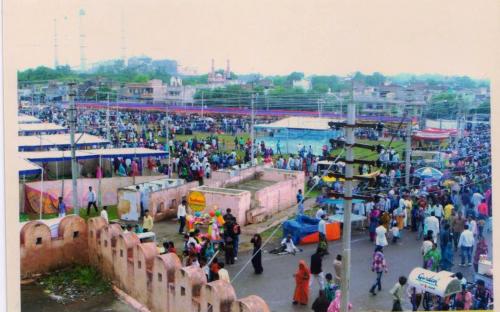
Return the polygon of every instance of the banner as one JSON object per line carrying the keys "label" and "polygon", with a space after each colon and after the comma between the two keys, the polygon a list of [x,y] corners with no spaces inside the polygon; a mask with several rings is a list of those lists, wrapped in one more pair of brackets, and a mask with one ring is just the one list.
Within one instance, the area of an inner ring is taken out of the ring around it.
{"label": "banner", "polygon": [[[25,213],[33,213],[40,214],[40,191],[25,184]],[[51,214],[58,213],[58,199],[51,195],[44,191],[42,199],[42,214]]]}
{"label": "banner", "polygon": [[190,208],[194,211],[202,211],[205,209],[206,205],[206,201],[205,197],[203,193],[198,191],[191,191],[188,197],[188,204]]}

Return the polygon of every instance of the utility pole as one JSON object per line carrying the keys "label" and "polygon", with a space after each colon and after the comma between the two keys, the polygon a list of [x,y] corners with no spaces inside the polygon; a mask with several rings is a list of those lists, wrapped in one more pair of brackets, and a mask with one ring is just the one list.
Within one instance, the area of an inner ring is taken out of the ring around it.
{"label": "utility pole", "polygon": [[203,119],[204,115],[204,93],[202,90],[201,95],[201,116]]}
{"label": "utility pole", "polygon": [[343,251],[342,260],[343,271],[341,285],[342,302],[341,303],[341,311],[348,311],[350,282],[350,276],[351,236],[351,221],[352,199],[352,192],[353,186],[352,182],[353,176],[353,146],[355,142],[354,132],[355,120],[355,107],[353,95],[353,80],[351,80],[351,100],[347,108],[346,142],[346,165],[344,191],[344,210],[343,231],[342,235],[343,243]]}
{"label": "utility pole", "polygon": [[405,161],[405,183],[408,188],[410,188],[410,177],[411,157],[411,142],[412,128],[412,124],[411,120],[408,120],[407,127],[406,140]]}
{"label": "utility pole", "polygon": [[171,160],[171,155],[169,141],[169,130],[168,111],[168,104],[169,103],[165,102],[166,108],[166,119],[165,117],[166,123],[165,121],[166,138],[165,142],[167,154],[168,156],[168,162],[167,162],[169,173],[169,177],[171,177],[171,171],[170,173],[171,167],[170,168]]}
{"label": "utility pole", "polygon": [[251,134],[250,132],[251,139],[250,137],[251,143],[251,147],[250,151],[251,155],[251,166],[255,165],[254,164],[254,95],[252,95],[251,102]]}
{"label": "utility pole", "polygon": [[318,117],[321,117],[321,111],[320,104],[320,100],[318,97],[317,101],[318,113]]}
{"label": "utility pole", "polygon": [[109,142],[110,140],[110,121],[109,123],[110,115],[109,107],[110,103],[110,95],[108,91],[107,96],[107,102],[106,119],[106,126],[107,132],[106,130],[107,135],[106,138]]}
{"label": "utility pole", "polygon": [[74,98],[76,94],[74,90],[75,83],[71,82],[69,85],[70,90],[69,95],[69,101],[70,99],[68,114],[69,112],[69,118],[68,122],[70,127],[70,133],[71,155],[72,183],[72,202],[73,210],[76,215],[79,215],[78,199],[77,192],[77,183],[78,169],[76,159],[75,131],[77,123],[76,108]]}

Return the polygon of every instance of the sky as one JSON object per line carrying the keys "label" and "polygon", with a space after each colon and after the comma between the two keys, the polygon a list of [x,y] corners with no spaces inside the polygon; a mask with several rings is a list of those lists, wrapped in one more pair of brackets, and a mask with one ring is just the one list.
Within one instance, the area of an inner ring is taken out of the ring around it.
{"label": "sky", "polygon": [[367,73],[378,71],[385,74],[410,73],[436,73],[448,75],[467,75],[478,78],[489,78],[493,70],[492,60],[498,57],[497,41],[500,28],[500,2],[495,0],[468,1],[450,0],[389,1],[383,0],[310,1],[280,0],[266,1],[262,0],[244,1],[230,0],[144,0],[140,1],[116,0],[97,1],[57,0],[11,0],[10,10],[4,12],[7,27],[16,27],[17,35],[5,44],[16,50],[16,68],[21,69],[42,65],[54,66],[54,18],[57,22],[59,62],[77,67],[80,62],[78,11],[83,8],[86,12],[82,24],[86,38],[85,55],[89,63],[121,57],[121,16],[123,15],[127,56],[147,55],[155,59],[175,59],[182,65],[196,68],[199,73],[208,73],[212,57],[218,69],[225,67],[226,59],[230,59],[232,70],[237,73],[287,74],[293,71],[301,71],[307,74],[348,74],[358,70]]}

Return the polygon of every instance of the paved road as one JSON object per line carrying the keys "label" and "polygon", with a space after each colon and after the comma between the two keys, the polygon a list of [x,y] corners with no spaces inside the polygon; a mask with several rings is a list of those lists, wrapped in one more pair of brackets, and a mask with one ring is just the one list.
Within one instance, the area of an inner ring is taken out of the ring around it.
{"label": "paved road", "polygon": [[[400,244],[387,246],[384,251],[388,265],[389,273],[382,277],[382,291],[374,297],[367,292],[375,280],[375,274],[370,271],[371,257],[375,245],[369,241],[367,234],[358,233],[353,235],[352,244],[351,288],[350,295],[355,311],[390,311],[392,304],[392,300],[388,291],[394,284],[400,275],[408,275],[414,267],[422,265],[422,258],[420,252],[421,241],[417,241],[415,233],[405,231]],[[239,298],[253,294],[259,295],[265,300],[273,311],[310,311],[310,307],[317,295],[320,286],[314,283],[310,296],[309,307],[293,306],[291,301],[295,285],[292,275],[296,270],[299,260],[303,259],[309,264],[311,255],[314,251],[316,245],[302,246],[305,251],[294,256],[290,255],[279,256],[266,253],[263,256],[264,275],[254,275],[251,263],[247,267],[233,283]],[[328,272],[333,272],[333,261],[337,253],[341,253],[342,241],[330,242],[329,249],[330,254],[323,259],[323,271]],[[229,267],[231,278],[239,271],[248,260],[250,255],[248,253],[240,256],[238,262],[234,265]],[[473,267],[466,267],[454,266],[452,272],[462,271],[468,280],[472,280]],[[459,254],[455,253],[455,263],[459,263]],[[490,241],[491,235],[486,238]],[[408,302],[404,303],[410,307]]]}

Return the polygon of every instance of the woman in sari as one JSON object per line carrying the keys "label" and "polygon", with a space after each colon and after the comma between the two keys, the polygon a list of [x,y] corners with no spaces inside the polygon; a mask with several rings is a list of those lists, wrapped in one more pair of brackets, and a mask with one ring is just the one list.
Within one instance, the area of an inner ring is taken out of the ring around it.
{"label": "woman in sari", "polygon": [[[340,312],[341,310],[341,290],[337,290],[335,295],[335,299],[331,302],[329,307],[328,308],[327,312]],[[348,305],[348,310],[350,310],[352,309],[352,305],[350,302]]]}
{"label": "woman in sari", "polygon": [[369,233],[370,239],[373,243],[375,240],[376,233],[375,231],[377,227],[379,225],[380,209],[379,211],[378,207],[374,207],[370,213],[369,218],[370,221],[369,226]]}
{"label": "woman in sari", "polygon": [[432,249],[427,252],[424,256],[425,269],[430,270],[434,272],[438,271],[441,260],[441,255],[438,249],[437,248],[437,244],[433,244],[433,245]]}
{"label": "woman in sari", "polygon": [[261,251],[262,240],[261,236],[259,234],[255,234],[253,238],[252,237],[251,242],[254,246],[252,256],[253,254],[252,260],[252,264],[254,268],[255,274],[262,274],[263,270],[262,263],[262,249]]}
{"label": "woman in sari", "polygon": [[488,246],[484,237],[483,236],[479,236],[479,237],[475,252],[473,262],[475,272],[478,272],[478,265],[480,258],[481,255],[487,255],[488,253]]}
{"label": "woman in sari", "polygon": [[306,264],[304,260],[300,260],[298,268],[294,275],[296,284],[296,286],[293,298],[293,304],[308,305],[309,289],[310,271]]}

